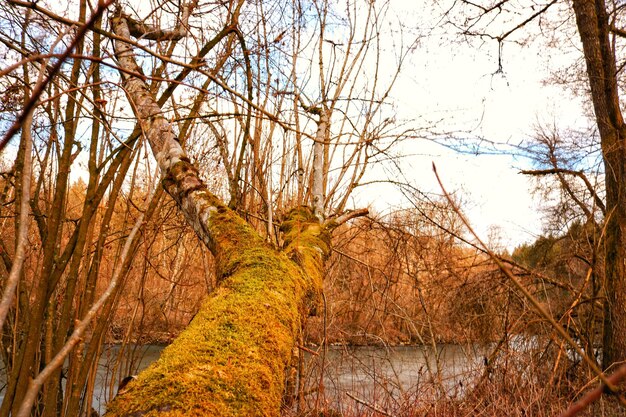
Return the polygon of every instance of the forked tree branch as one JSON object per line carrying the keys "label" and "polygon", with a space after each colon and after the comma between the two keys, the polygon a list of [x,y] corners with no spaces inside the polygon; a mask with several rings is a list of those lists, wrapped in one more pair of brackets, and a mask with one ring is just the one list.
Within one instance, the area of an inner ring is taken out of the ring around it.
{"label": "forked tree branch", "polygon": [[178,25],[175,29],[165,30],[135,19],[125,14],[129,27],[130,33],[133,37],[151,40],[161,41],[168,40],[179,40],[184,38],[187,34],[188,20],[192,10],[197,4],[197,0],[195,0],[191,3],[187,3],[182,6],[183,10],[181,19]]}

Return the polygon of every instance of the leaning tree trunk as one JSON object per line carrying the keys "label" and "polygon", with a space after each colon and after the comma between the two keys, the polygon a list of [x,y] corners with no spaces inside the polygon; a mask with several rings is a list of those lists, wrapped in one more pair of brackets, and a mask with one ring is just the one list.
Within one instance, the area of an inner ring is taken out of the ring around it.
{"label": "leaning tree trunk", "polygon": [[[191,323],[170,346],[164,350],[159,360],[142,373],[108,407],[107,416],[278,416],[284,384],[284,371],[290,360],[303,317],[312,301],[321,290],[323,260],[329,252],[329,233],[308,208],[294,209],[283,224],[285,243],[282,252],[267,245],[258,234],[208,190],[182,149],[171,125],[167,122],[144,81],[130,44],[116,39],[115,44],[118,62],[123,71],[124,87],[164,176],[163,186],[176,202],[191,226],[214,255],[220,286],[206,302]],[[121,15],[113,19],[113,29],[120,39],[130,39],[127,19]]]}
{"label": "leaning tree trunk", "polygon": [[620,106],[614,50],[609,39],[609,21],[604,0],[574,0],[573,5],[586,63],[592,99],[600,138],[605,170],[606,198],[606,212],[604,229],[605,265],[605,292],[606,296],[603,345],[603,367],[607,368],[617,362],[626,361],[626,128]]}

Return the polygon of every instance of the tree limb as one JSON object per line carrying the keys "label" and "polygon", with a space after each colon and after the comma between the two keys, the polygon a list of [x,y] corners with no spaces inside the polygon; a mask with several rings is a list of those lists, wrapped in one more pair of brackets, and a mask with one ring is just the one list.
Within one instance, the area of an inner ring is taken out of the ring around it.
{"label": "tree limb", "polygon": [[191,13],[192,8],[197,4],[197,0],[190,4],[185,4],[182,6],[183,10],[182,17],[177,28],[169,30],[165,30],[135,19],[128,15],[125,15],[129,27],[130,33],[133,37],[151,40],[161,41],[168,40],[178,40],[182,39],[187,35],[188,19]]}
{"label": "tree limb", "polygon": [[557,168],[551,168],[553,169],[535,170],[522,170],[521,173],[525,175],[538,176],[557,174],[565,174],[574,176],[580,178],[584,182],[587,189],[591,194],[597,207],[600,209],[603,214],[606,214],[606,208],[604,203],[600,197],[599,197],[590,181],[582,171],[576,171],[567,169]]}
{"label": "tree limb", "polygon": [[[321,292],[323,262],[330,252],[330,240],[328,232],[307,208],[293,210],[281,227],[285,235],[283,252],[279,252],[268,246],[249,225],[208,190],[184,152],[171,124],[163,117],[162,111],[143,79],[137,75],[137,65],[131,43],[115,41],[115,50],[119,65],[128,71],[122,72],[124,87],[145,136],[163,173],[163,187],[173,197],[189,224],[215,257],[219,286],[190,324],[162,354],[160,359],[128,386],[128,391],[117,397],[108,407],[109,416],[150,415],[279,416],[284,384],[284,370],[289,361],[300,330],[302,317]],[[128,23],[122,14],[112,18],[113,29],[120,39],[131,37]]]}

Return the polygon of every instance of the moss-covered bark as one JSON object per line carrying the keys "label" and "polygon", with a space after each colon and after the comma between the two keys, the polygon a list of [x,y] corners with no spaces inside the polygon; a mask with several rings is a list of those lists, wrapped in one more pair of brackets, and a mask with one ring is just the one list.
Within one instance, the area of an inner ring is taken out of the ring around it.
{"label": "moss-covered bark", "polygon": [[[220,287],[208,300],[186,330],[162,353],[161,358],[140,375],[123,394],[119,395],[108,407],[108,416],[279,416],[284,383],[284,370],[288,363],[299,332],[302,315],[306,313],[308,300],[321,282],[321,263],[328,246],[319,244],[328,240],[309,209],[296,209],[285,223],[284,229],[288,238],[286,249],[304,268],[282,253],[266,245],[239,217],[221,205],[210,217],[218,239],[238,240],[241,248],[230,248],[228,255],[222,254],[218,272],[224,277]],[[244,240],[233,239],[231,234],[244,237]],[[305,268],[316,277],[304,273]]]}
{"label": "moss-covered bark", "polygon": [[[210,297],[189,326],[162,354],[161,358],[145,371],[108,405],[107,417],[145,416],[279,416],[284,384],[284,374],[300,331],[302,319],[321,291],[323,262],[329,251],[329,235],[311,210],[303,207],[292,211],[283,225],[285,240],[284,251],[279,251],[267,245],[260,236],[207,189],[181,147],[170,123],[162,117],[159,107],[141,76],[130,44],[116,39],[115,46],[119,64],[124,70],[124,85],[144,132],[164,175],[163,186],[176,202],[189,223],[214,255],[220,286]],[[123,13],[112,19],[114,32],[122,39],[130,39],[128,23]]]}

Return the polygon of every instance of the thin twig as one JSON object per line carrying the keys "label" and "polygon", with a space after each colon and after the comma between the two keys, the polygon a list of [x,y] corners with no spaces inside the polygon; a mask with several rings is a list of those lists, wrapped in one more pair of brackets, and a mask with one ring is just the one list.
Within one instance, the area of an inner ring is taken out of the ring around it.
{"label": "thin twig", "polygon": [[319,353],[313,350],[301,345],[297,345],[297,348],[304,351],[309,353],[310,354],[315,356],[319,356]]}
{"label": "thin twig", "polygon": [[393,417],[393,415],[386,412],[377,407],[376,405],[368,403],[368,402],[360,398],[349,392],[346,392],[346,395],[358,403],[361,404],[374,411],[385,416],[392,417]]}

